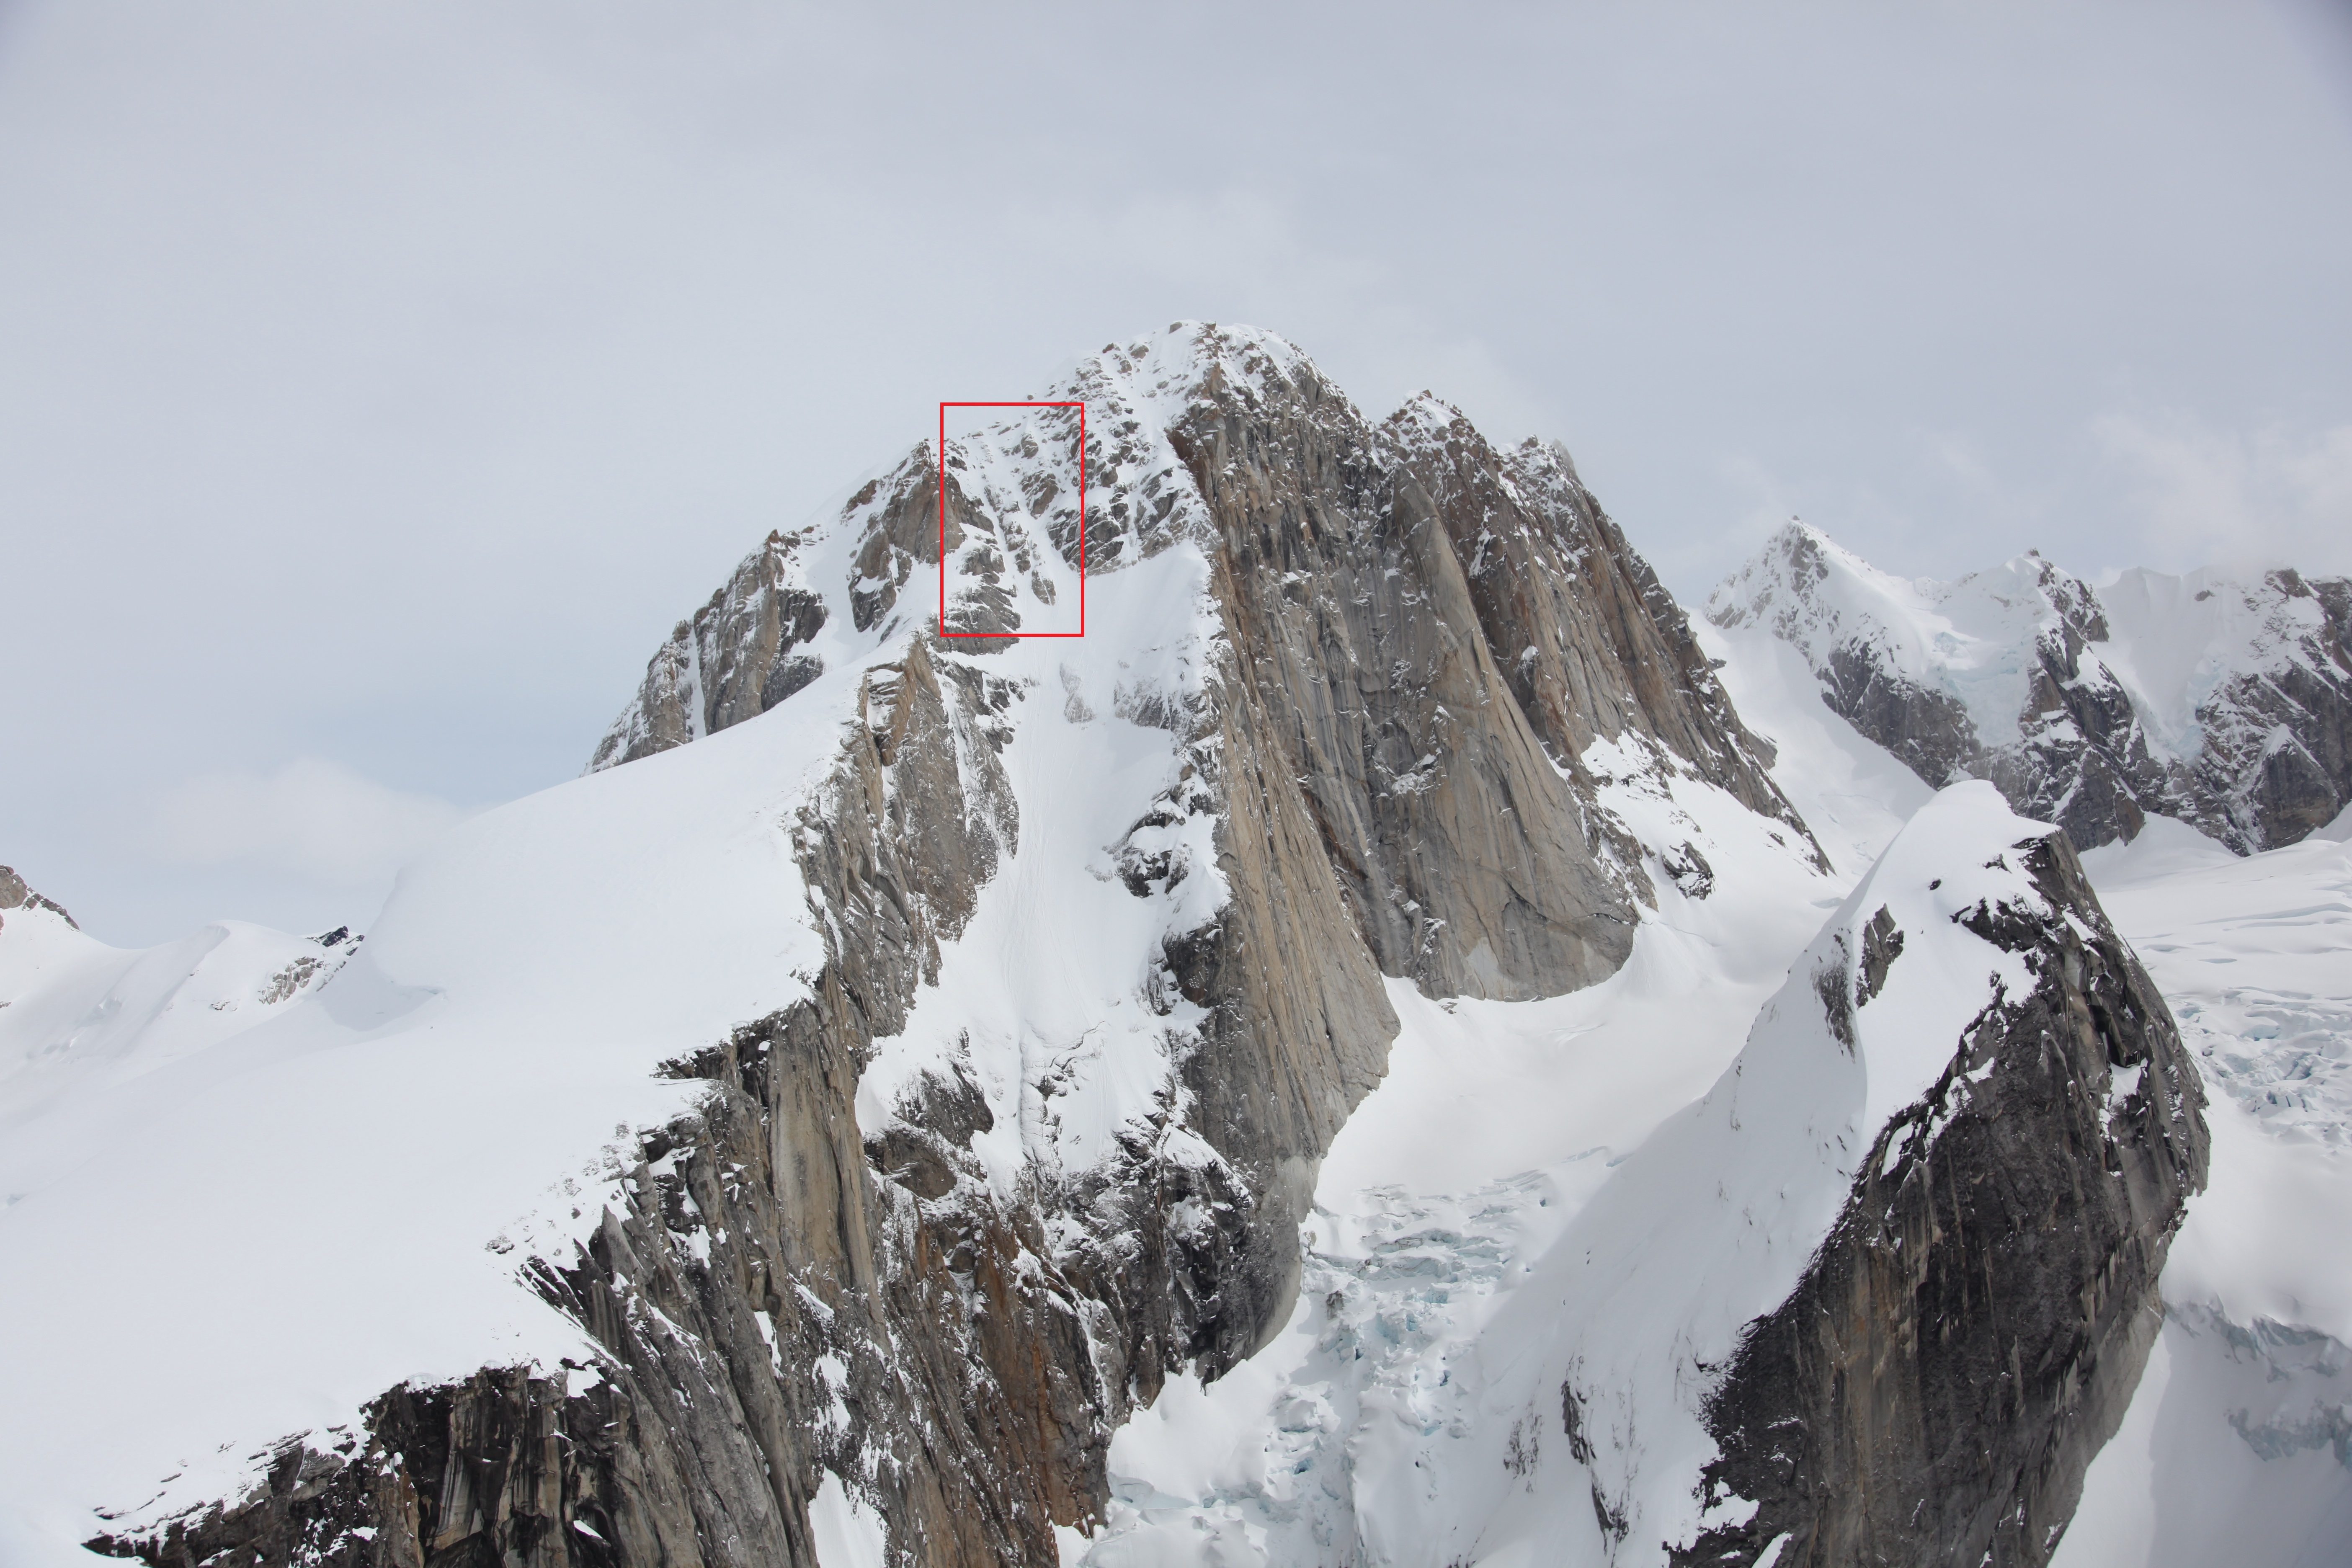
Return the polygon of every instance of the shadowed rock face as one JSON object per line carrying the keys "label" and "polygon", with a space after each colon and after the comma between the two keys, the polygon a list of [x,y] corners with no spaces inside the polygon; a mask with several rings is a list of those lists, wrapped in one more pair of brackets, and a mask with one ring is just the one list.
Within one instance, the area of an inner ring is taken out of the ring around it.
{"label": "shadowed rock face", "polygon": [[[1704,1534],[1677,1563],[1751,1563],[1785,1533],[1779,1564],[1837,1565],[1888,1563],[2044,1563],[2073,1513],[2088,1462],[2118,1426],[2162,1321],[2157,1282],[2189,1195],[2204,1185],[2208,1154],[2201,1086],[2158,994],[2105,920],[2064,836],[2020,846],[2047,910],[1980,904],[1958,918],[1978,935],[2026,958],[2035,982],[2027,994],[2000,997],[1971,1024],[1937,1085],[1880,1131],[1842,1215],[1789,1300],[1750,1327],[1708,1410],[1721,1457],[1705,1469],[1705,1502],[1744,1497],[1759,1505],[1749,1522]],[[1864,979],[1903,961],[1900,950],[1864,960]]]}
{"label": "shadowed rock face", "polygon": [[[1381,1079],[1396,1024],[1381,975],[1409,976],[1429,994],[1531,998],[1593,984],[1622,963],[1645,884],[1631,841],[1595,805],[1581,754],[1598,740],[1630,748],[1614,763],[1705,776],[1804,833],[1775,790],[1674,604],[1551,448],[1497,455],[1456,416],[1372,426],[1286,344],[1200,328],[1202,375],[1156,437],[1133,352],[1108,350],[1071,388],[1089,404],[1089,567],[1112,570],[1189,540],[1209,559],[1215,624],[1208,680],[1192,698],[1141,692],[1122,713],[1175,734],[1185,766],[1145,822],[1209,816],[1228,900],[1207,923],[1166,936],[1142,997],[1165,1016],[1179,995],[1202,1010],[1156,1121],[1091,1169],[1001,1196],[969,1145],[990,1111],[951,1062],[923,1077],[877,1128],[858,1125],[856,1089],[1025,830],[997,753],[1035,695],[998,674],[997,641],[911,637],[903,658],[866,669],[843,755],[800,817],[794,842],[828,956],[809,999],[675,1067],[711,1084],[699,1112],[647,1138],[626,1194],[579,1257],[524,1260],[525,1278],[592,1333],[608,1358],[572,1384],[492,1368],[463,1384],[390,1391],[341,1446],[295,1445],[257,1495],[104,1549],[152,1561],[446,1564],[814,1563],[807,1509],[826,1472],[845,1477],[885,1526],[894,1563],[1056,1563],[1052,1527],[1101,1517],[1110,1433],[1183,1364],[1214,1377],[1254,1351],[1290,1311],[1317,1165],[1349,1111]],[[940,553],[939,468],[927,447],[850,501],[859,526],[841,584],[814,584],[814,536],[774,534],[662,648],[591,767],[685,744],[792,699],[807,642],[831,624],[880,629],[923,611]],[[1009,581],[1034,581],[1020,552],[1039,538],[1075,561],[1073,500],[1044,468],[1022,489],[1034,531],[990,514],[951,449],[946,506],[956,626],[1015,630]],[[1154,897],[1170,869],[1119,846],[1119,873],[1137,897]],[[1179,1162],[1164,1149],[1180,1133],[1214,1154]]]}

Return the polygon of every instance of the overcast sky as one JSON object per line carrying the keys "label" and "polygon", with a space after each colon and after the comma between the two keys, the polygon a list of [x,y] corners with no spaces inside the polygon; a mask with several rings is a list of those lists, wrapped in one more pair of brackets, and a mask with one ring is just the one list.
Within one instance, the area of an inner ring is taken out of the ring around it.
{"label": "overcast sky", "polygon": [[108,942],[143,945],[225,915],[303,931],[371,919],[399,861],[457,816],[571,777],[666,634],[754,543],[922,437],[940,399],[1024,395],[1081,353],[1183,317],[1254,322],[1292,337],[1376,417],[1423,386],[1456,402],[1494,438],[1554,436],[1676,593],[1693,600],[1793,511],[1895,572],[1951,577],[2034,546],[2079,571],[2255,556],[2352,570],[2352,32],[2342,7],[2308,3],[935,7],[528,3],[0,4],[0,854]]}

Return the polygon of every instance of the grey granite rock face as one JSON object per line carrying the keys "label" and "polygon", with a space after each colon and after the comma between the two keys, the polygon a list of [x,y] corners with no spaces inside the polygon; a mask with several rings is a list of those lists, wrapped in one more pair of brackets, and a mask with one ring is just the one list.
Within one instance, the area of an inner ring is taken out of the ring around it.
{"label": "grey granite rock face", "polygon": [[1212,519],[1218,583],[1240,678],[1275,728],[1271,735],[1323,841],[1349,912],[1383,972],[1416,979],[1428,993],[1517,999],[1572,990],[1612,973],[1630,948],[1633,898],[1627,877],[1612,874],[1601,822],[1546,753],[1499,673],[1451,539],[1426,489],[1402,466],[1383,459],[1376,435],[1335,390],[1310,374],[1269,364],[1251,398],[1212,385],[1171,433]]}
{"label": "grey granite rock face", "polygon": [[54,913],[76,930],[80,929],[62,906],[31,889],[21,876],[9,867],[0,865],[0,911],[20,909],[39,908]]}
{"label": "grey granite rock face", "polygon": [[[2188,1196],[2204,1186],[2209,1154],[2201,1084],[2158,993],[2105,918],[2063,834],[2019,847],[2047,910],[1979,906],[1959,918],[1974,932],[2025,958],[2035,982],[2027,994],[1998,997],[1954,1045],[1950,1065],[1927,1095],[1879,1131],[1843,1213],[1789,1300],[1749,1327],[1708,1408],[1720,1457],[1703,1472],[1706,1504],[1737,1496],[1759,1504],[1752,1520],[1705,1533],[1677,1563],[1751,1563],[1784,1533],[1780,1564],[2044,1563],[2075,1509],[2086,1465],[2118,1426],[2163,1318],[2157,1283]],[[1902,953],[1865,952],[1865,994]]]}
{"label": "grey granite rock face", "polygon": [[1741,724],[1682,611],[1580,480],[1564,447],[1531,439],[1505,454],[1495,451],[1458,411],[1425,394],[1382,423],[1381,442],[1433,500],[1468,583],[1481,631],[1514,697],[1549,753],[1572,771],[1595,740],[1616,742],[1629,731],[1650,739],[1698,777],[1727,791],[1752,809],[1801,828],[1795,813],[1765,773],[1770,751]]}
{"label": "grey granite rock face", "polygon": [[694,616],[679,624],[651,661],[636,700],[599,743],[590,770],[659,752],[764,712],[809,683],[821,671],[822,664],[795,650],[816,635],[828,614],[823,599],[789,581],[788,568],[803,542],[799,534],[773,532]]}

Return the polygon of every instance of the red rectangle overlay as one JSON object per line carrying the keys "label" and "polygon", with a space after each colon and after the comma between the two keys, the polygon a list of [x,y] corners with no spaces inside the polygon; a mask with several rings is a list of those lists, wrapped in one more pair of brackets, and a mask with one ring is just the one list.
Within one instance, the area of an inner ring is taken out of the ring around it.
{"label": "red rectangle overlay", "polygon": [[[1083,401],[1052,402],[1008,401],[944,402],[940,403],[939,464],[940,553],[940,635],[944,637],[993,638],[1038,637],[1082,637],[1086,631],[1086,503],[1087,485],[1086,405]],[[1044,407],[1076,407],[1078,411],[1078,521],[1079,628],[1074,632],[961,632],[949,629],[946,622],[948,566],[945,503],[947,482],[945,465],[945,415],[949,408],[1040,408]]]}

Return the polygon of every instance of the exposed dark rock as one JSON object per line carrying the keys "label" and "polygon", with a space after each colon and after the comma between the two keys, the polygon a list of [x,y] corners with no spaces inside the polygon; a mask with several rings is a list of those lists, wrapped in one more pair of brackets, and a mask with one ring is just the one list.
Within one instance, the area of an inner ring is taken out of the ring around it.
{"label": "exposed dark rock", "polygon": [[1887,749],[1922,779],[1938,787],[1966,774],[1963,765],[1979,756],[1982,748],[1966,708],[1955,699],[1885,670],[1865,650],[1843,644],[1832,651],[1823,679],[1823,703],[1869,738]]}
{"label": "exposed dark rock", "polygon": [[1703,853],[1693,844],[1686,842],[1677,848],[1664,852],[1661,857],[1661,868],[1685,896],[1703,900],[1714,890],[1716,880],[1714,869]]}
{"label": "exposed dark rock", "polygon": [[[2156,1284],[2188,1196],[2204,1185],[2208,1155],[2201,1084],[2157,990],[2104,917],[2064,835],[2018,846],[2046,908],[1980,905],[1957,918],[1980,937],[2025,956],[2035,983],[2024,995],[1999,995],[1972,1023],[1936,1087],[1879,1131],[1843,1212],[1787,1302],[1750,1326],[1709,1405],[1709,1425],[1722,1455],[1704,1471],[1704,1502],[1738,1496],[1759,1504],[1748,1523],[1711,1531],[1674,1559],[1680,1564],[1751,1563],[1785,1532],[1780,1564],[2045,1563],[2074,1511],[2086,1465],[2119,1425],[2162,1319]],[[1874,993],[1895,951],[1874,965],[1866,937],[1863,972]]]}
{"label": "exposed dark rock", "polygon": [[1888,909],[1883,905],[1864,929],[1864,945],[1855,999],[1856,1007],[1865,1005],[1878,994],[1895,961],[1902,953],[1906,938]]}
{"label": "exposed dark rock", "polygon": [[793,652],[820,631],[828,614],[823,598],[796,582],[803,535],[773,532],[692,618],[680,622],[650,663],[637,698],[602,741],[590,765],[591,771],[668,749],[764,712],[821,673],[822,662]]}
{"label": "exposed dark rock", "polygon": [[68,926],[79,931],[78,924],[62,906],[31,889],[23,879],[11,868],[0,865],[0,911],[23,908],[38,908],[47,910],[64,920]]}

